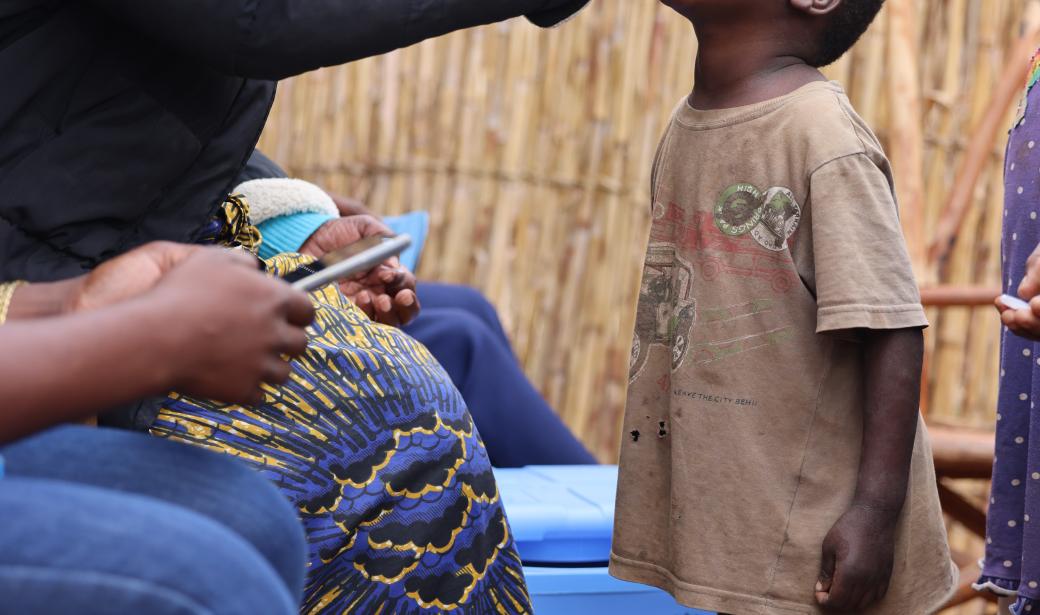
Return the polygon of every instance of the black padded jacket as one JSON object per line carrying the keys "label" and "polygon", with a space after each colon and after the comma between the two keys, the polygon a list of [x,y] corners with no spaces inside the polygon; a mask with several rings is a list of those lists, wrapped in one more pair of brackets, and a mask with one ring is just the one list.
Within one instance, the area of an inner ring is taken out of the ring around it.
{"label": "black padded jacket", "polygon": [[458,29],[526,14],[536,25],[551,26],[581,8],[588,0],[0,0],[0,280],[48,281],[78,275],[109,258],[153,239],[192,242],[219,206],[255,146],[274,98],[276,80],[324,66],[338,64],[385,52]]}
{"label": "black padded jacket", "polygon": [[[273,102],[276,80],[310,70],[378,54],[458,29],[526,14],[536,25],[551,26],[580,9],[589,0],[0,0],[0,280],[50,281],[75,276],[120,253],[152,240],[194,241],[217,210],[253,150]],[[144,430],[152,424],[162,400],[152,399],[113,410],[102,417],[105,424]]]}

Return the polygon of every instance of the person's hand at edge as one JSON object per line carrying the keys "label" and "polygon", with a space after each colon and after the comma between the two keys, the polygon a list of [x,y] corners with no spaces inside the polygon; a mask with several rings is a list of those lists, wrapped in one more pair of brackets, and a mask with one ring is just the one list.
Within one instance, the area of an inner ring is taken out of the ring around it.
{"label": "person's hand at edge", "polygon": [[1026,273],[1018,288],[1018,295],[1030,304],[1028,309],[1014,309],[1007,307],[998,297],[994,302],[1003,323],[1013,333],[1021,337],[1035,341],[1040,341],[1040,244],[1027,259]]}

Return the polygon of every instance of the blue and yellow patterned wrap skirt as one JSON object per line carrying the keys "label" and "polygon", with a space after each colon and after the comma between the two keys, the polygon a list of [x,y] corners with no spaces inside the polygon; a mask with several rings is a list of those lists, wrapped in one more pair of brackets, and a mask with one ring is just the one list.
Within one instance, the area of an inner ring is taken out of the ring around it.
{"label": "blue and yellow patterned wrap skirt", "polygon": [[[318,310],[306,354],[293,362],[291,380],[279,388],[265,387],[263,404],[255,407],[232,406],[171,394],[151,433],[235,456],[249,463],[275,483],[297,507],[310,543],[309,572],[302,613],[413,614],[448,612],[468,615],[531,613],[523,574],[485,449],[459,393],[439,364],[423,346],[397,329],[373,323],[332,285],[312,294]],[[294,266],[285,260],[275,262],[275,269]]]}

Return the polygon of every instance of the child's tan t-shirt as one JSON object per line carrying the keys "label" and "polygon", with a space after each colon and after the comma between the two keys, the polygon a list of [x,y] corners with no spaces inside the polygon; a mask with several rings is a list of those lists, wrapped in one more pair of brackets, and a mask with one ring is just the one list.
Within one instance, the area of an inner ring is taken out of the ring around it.
{"label": "child's tan t-shirt", "polygon": [[[653,175],[653,223],[641,289],[632,354],[611,570],[618,577],[663,587],[688,606],[737,614],[820,613],[813,600],[823,538],[849,505],[856,485],[863,422],[864,370],[861,348],[845,330],[914,328],[927,326],[900,227],[889,165],[876,138],[856,114],[839,85],[820,81],[779,99],[736,109],[700,112],[683,103],[662,140]],[[919,615],[933,612],[951,592],[956,581],[947,546],[927,436],[921,422],[914,451],[908,493],[898,532],[894,573],[887,598],[868,613]]]}

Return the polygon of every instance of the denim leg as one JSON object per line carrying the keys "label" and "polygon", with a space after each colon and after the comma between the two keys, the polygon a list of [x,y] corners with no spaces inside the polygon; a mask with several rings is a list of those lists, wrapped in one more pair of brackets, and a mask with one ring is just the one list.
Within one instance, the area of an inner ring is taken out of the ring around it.
{"label": "denim leg", "polygon": [[268,563],[249,544],[226,527],[202,515],[151,498],[59,481],[8,477],[0,482],[0,613],[23,614],[44,613],[186,615],[248,615],[266,613],[287,615],[297,612],[297,601]]}
{"label": "denim leg", "polygon": [[527,465],[578,464],[595,464],[596,460],[572,434],[526,377],[508,345],[502,343],[498,335],[489,329],[483,320],[464,310],[451,308],[424,308],[423,315],[405,331],[424,344],[445,369],[463,396],[486,446],[492,464],[498,467],[517,467]]}
{"label": "denim leg", "polygon": [[193,511],[224,525],[252,545],[280,577],[294,597],[301,597],[305,572],[306,547],[302,527],[293,508],[277,489],[245,465],[222,455],[136,433],[66,425],[0,448],[0,453],[6,460],[7,476],[46,479],[96,486],[108,490],[150,497]]}

